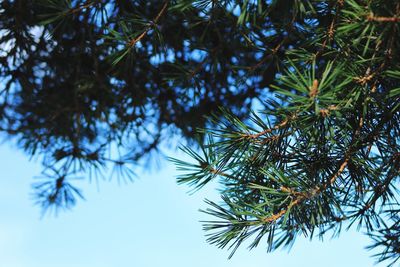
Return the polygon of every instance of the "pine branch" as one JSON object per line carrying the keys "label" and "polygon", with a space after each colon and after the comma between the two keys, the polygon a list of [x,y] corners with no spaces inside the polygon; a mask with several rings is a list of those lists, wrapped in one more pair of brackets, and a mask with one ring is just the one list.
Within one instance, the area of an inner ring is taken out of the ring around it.
{"label": "pine branch", "polygon": [[160,19],[164,14],[167,9],[169,2],[170,1],[165,1],[161,9],[157,15],[150,24],[146,27],[144,31],[136,37],[129,41],[127,44],[128,47],[131,48],[135,46],[137,42],[139,42],[142,38],[146,36],[149,31],[157,24]]}
{"label": "pine branch", "polygon": [[348,157],[345,157],[342,163],[336,173],[330,178],[328,183],[324,184],[322,187],[318,187],[318,186],[306,192],[296,192],[291,190],[285,189],[282,191],[289,191],[291,195],[292,194],[296,196],[296,198],[290,203],[286,209],[284,209],[277,213],[262,219],[260,220],[264,223],[270,223],[275,222],[280,218],[283,216],[290,210],[294,207],[301,204],[306,200],[309,200],[315,197],[320,194],[336,181],[336,180],[343,172],[348,164],[349,160],[350,160],[350,156],[346,156]]}
{"label": "pine branch", "polygon": [[90,7],[94,5],[98,2],[100,1],[98,0],[93,0],[91,1],[87,1],[87,2],[80,5],[72,9],[70,9],[68,13],[70,14],[74,14],[79,12]]}
{"label": "pine branch", "polygon": [[258,133],[254,134],[242,134],[243,139],[244,138],[255,139],[272,132],[275,130],[281,129],[282,128],[286,126],[289,122],[293,121],[296,117],[296,115],[292,115],[291,118],[283,120],[283,121],[271,128],[265,129],[262,131]]}
{"label": "pine branch", "polygon": [[400,169],[399,167],[400,153],[397,153],[392,157],[391,164],[393,164],[395,169],[392,173],[388,175],[389,177],[384,180],[384,182],[375,187],[374,190],[375,193],[369,201],[365,204],[363,208],[359,210],[356,214],[356,216],[364,214],[365,212],[375,205],[376,202],[386,193],[388,188],[394,179],[398,177]]}
{"label": "pine branch", "polygon": [[[361,116],[358,124],[358,128],[356,129],[352,139],[352,141],[338,169],[335,173],[325,184],[321,186],[317,186],[305,192],[296,192],[291,190],[291,194],[293,194],[297,197],[292,201],[291,201],[287,208],[282,210],[277,213],[262,219],[261,221],[265,223],[270,223],[275,222],[284,215],[290,210],[294,207],[301,204],[306,200],[312,199],[322,193],[332,185],[333,185],[339,176],[343,173],[349,162],[353,153],[355,148],[353,146],[360,134],[362,128],[364,124],[364,120]],[[318,86],[318,81],[317,84],[314,80],[314,85]]]}
{"label": "pine branch", "polygon": [[385,17],[370,15],[367,17],[367,21],[378,22],[389,22],[396,23],[400,22],[400,17]]}
{"label": "pine branch", "polygon": [[335,32],[336,25],[339,17],[340,12],[343,7],[345,1],[343,0],[337,0],[335,6],[335,15],[330,24],[329,27],[326,32],[326,36],[327,36],[324,40],[322,44],[322,48],[315,54],[315,58],[319,57],[323,52],[325,50],[328,43],[328,41],[329,41],[333,40]]}

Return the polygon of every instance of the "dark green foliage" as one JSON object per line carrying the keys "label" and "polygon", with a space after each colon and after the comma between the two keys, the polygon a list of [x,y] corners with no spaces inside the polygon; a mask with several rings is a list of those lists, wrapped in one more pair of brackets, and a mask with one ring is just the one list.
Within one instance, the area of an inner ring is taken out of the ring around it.
{"label": "dark green foliage", "polygon": [[[206,223],[205,229],[211,231],[209,241],[220,247],[230,247],[233,253],[247,238],[252,249],[266,239],[269,250],[292,243],[297,235],[322,236],[327,232],[339,233],[343,226],[359,225],[375,242],[370,248],[383,248],[377,255],[379,260],[395,261],[400,257],[398,203],[400,151],[400,2],[381,0],[185,0],[165,1],[39,0],[35,1],[5,0],[0,3],[0,75],[1,79],[0,126],[6,136],[14,137],[26,152],[43,157],[45,181],[34,185],[39,203],[45,206],[70,207],[82,193],[70,184],[71,178],[84,172],[98,178],[111,163],[115,174],[130,178],[132,174],[131,166],[160,147],[160,143],[177,132],[191,141],[199,127],[201,154],[188,147],[183,149],[194,158],[195,163],[173,160],[185,173],[179,179],[179,183],[188,183],[198,189],[219,176],[222,186],[222,205],[209,201],[210,208],[205,211],[219,220]],[[260,111],[252,114],[250,109],[254,99],[258,99]]]}
{"label": "dark green foliage", "polygon": [[[0,3],[0,76],[1,80],[0,121],[2,132],[16,139],[21,147],[30,154],[42,157],[45,169],[54,168],[66,180],[80,172],[96,175],[102,174],[105,167],[113,163],[118,174],[130,174],[132,166],[145,156],[158,150],[161,142],[176,133],[190,140],[194,137],[196,128],[206,126],[206,117],[222,105],[243,118],[249,111],[252,100],[264,94],[266,86],[272,82],[280,64],[279,58],[290,45],[294,45],[298,37],[285,38],[285,30],[278,28],[269,20],[260,20],[256,26],[238,26],[238,12],[232,10],[238,5],[230,1],[89,1],[39,0],[35,1],[7,0]],[[50,178],[56,192],[58,175]],[[279,44],[280,48],[270,57],[271,50]],[[274,19],[278,24],[282,17]],[[70,203],[59,202],[66,207]],[[249,5],[250,12],[254,5]],[[49,199],[48,204],[55,203]]]}
{"label": "dark green foliage", "polygon": [[[315,235],[323,236],[328,232],[338,234],[342,228],[356,225],[368,234],[375,242],[369,249],[384,249],[376,254],[379,261],[389,260],[389,266],[400,258],[399,204],[400,134],[400,1],[357,0],[341,1],[286,1],[293,3],[290,22],[280,21],[280,27],[287,29],[289,37],[293,32],[302,33],[296,43],[287,50],[281,62],[282,70],[269,86],[274,91],[274,97],[266,98],[259,113],[251,116],[250,120],[242,120],[228,111],[221,112],[225,117],[216,117],[216,125],[202,131],[209,136],[201,154],[190,153],[197,163],[188,163],[178,160],[174,160],[181,170],[185,171],[178,181],[200,187],[217,177],[222,185],[222,204],[207,201],[210,206],[205,212],[216,218],[204,225],[205,230],[209,231],[209,242],[221,247],[229,247],[233,252],[247,239],[251,248],[260,244],[264,238],[270,251],[284,245],[291,245],[299,233],[311,238]],[[273,17],[274,4],[271,3],[269,17]],[[250,17],[246,25],[256,24]],[[277,5],[285,1],[272,1]]]}

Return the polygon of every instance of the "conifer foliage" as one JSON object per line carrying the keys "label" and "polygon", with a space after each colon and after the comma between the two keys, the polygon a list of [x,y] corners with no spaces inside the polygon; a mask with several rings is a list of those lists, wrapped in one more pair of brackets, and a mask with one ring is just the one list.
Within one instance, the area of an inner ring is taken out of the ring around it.
{"label": "conifer foliage", "polygon": [[[152,156],[160,147],[160,143],[172,136],[181,135],[187,140],[192,140],[198,127],[204,128],[207,123],[204,115],[209,115],[220,106],[225,106],[243,118],[250,110],[252,100],[263,95],[263,88],[272,81],[280,63],[277,58],[269,63],[257,66],[261,56],[267,52],[255,47],[252,35],[258,33],[266,47],[279,44],[285,35],[284,30],[268,33],[269,21],[259,22],[267,26],[251,30],[237,26],[237,14],[231,10],[237,7],[237,3],[226,1],[172,1],[30,0],[0,0],[0,128],[4,136],[17,140],[20,147],[33,156],[41,158],[44,166],[44,172],[39,182],[34,184],[36,199],[43,207],[71,207],[82,193],[73,186],[73,178],[83,176],[102,177],[107,166],[124,179],[131,179],[138,161]],[[295,42],[293,38],[282,46],[279,53]]]}
{"label": "conifer foliage", "polygon": [[[250,120],[241,120],[229,111],[222,111],[223,118],[211,118],[218,125],[200,131],[208,137],[200,154],[186,146],[183,150],[193,157],[193,162],[174,160],[180,170],[185,172],[179,178],[179,182],[189,184],[197,189],[217,178],[222,186],[222,204],[207,200],[209,207],[204,212],[211,216],[211,220],[203,225],[209,236],[208,241],[222,248],[227,247],[233,252],[245,241],[251,249],[264,242],[270,251],[282,246],[291,245],[299,234],[310,237],[316,235],[321,237],[328,233],[338,234],[344,228],[355,226],[367,233],[374,241],[368,248],[374,250],[378,261],[387,261],[388,265],[394,264],[400,257],[399,177],[400,159],[400,2],[365,0],[311,1],[287,1],[292,18],[274,26],[286,29],[288,38],[298,33],[299,39],[285,51],[280,72],[269,86],[273,93],[273,97],[266,98],[260,111],[251,115]],[[268,19],[273,15],[273,7],[286,1],[272,1],[265,9],[265,13],[257,11],[243,21],[243,28],[258,24],[253,17]],[[272,56],[271,51],[264,56]]]}
{"label": "conifer foliage", "polygon": [[[221,184],[222,203],[206,200],[210,208],[204,211],[214,218],[203,226],[209,233],[209,242],[230,249],[233,253],[246,239],[251,248],[265,242],[269,250],[293,243],[297,235],[324,236],[328,231],[337,234],[343,227],[360,226],[375,242],[368,248],[376,250],[377,260],[392,264],[400,258],[399,176],[400,152],[400,2],[384,0],[169,0],[162,1],[77,0],[5,0],[0,3],[0,124],[3,134],[16,140],[23,150],[43,158],[45,180],[34,185],[38,202],[44,207],[71,207],[82,193],[72,185],[72,178],[84,172],[99,177],[111,163],[116,174],[132,177],[132,165],[159,148],[161,142],[177,132],[189,141],[198,133],[200,150],[187,146],[182,149],[193,158],[192,162],[172,159],[183,172],[178,182],[190,184],[197,190],[216,178]],[[250,112],[253,100],[258,100],[257,112]]]}

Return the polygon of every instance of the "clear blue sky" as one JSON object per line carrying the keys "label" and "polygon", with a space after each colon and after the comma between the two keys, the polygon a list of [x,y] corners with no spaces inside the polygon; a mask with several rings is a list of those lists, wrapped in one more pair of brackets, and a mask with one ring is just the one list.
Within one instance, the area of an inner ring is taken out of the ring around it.
{"label": "clear blue sky", "polygon": [[320,267],[364,267],[373,266],[374,260],[370,257],[371,253],[362,249],[371,241],[360,233],[353,231],[345,233],[339,238],[322,242],[299,239],[290,252],[280,251],[267,254],[262,246],[250,252],[245,248],[240,249],[233,259],[228,260],[228,252],[207,244],[199,221],[207,218],[197,210],[205,206],[203,202],[204,197],[217,200],[218,196],[213,188],[208,188],[193,195],[187,194],[188,188],[176,185],[175,180],[177,173],[171,163],[164,161],[161,169],[142,174],[133,184],[120,185],[115,181],[101,183],[98,191],[96,185],[83,181],[79,185],[84,191],[86,201],[80,201],[72,211],[61,212],[58,217],[46,217],[41,219],[39,210],[30,198],[32,177],[40,173],[41,167],[38,162],[29,162],[27,155],[7,144],[2,144],[0,148],[0,267],[123,267],[127,266],[142,267],[212,267],[216,266],[221,267],[291,267],[295,266]]}

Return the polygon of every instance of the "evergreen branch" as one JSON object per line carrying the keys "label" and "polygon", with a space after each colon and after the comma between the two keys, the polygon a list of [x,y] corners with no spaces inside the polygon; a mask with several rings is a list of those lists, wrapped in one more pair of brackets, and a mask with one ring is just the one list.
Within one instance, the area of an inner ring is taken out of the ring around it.
{"label": "evergreen branch", "polygon": [[170,1],[165,1],[161,9],[157,15],[150,24],[146,27],[144,31],[136,37],[129,41],[127,44],[128,47],[131,48],[135,46],[137,42],[139,42],[142,38],[146,36],[149,31],[157,24],[159,20],[164,14],[167,9],[169,2]]}
{"label": "evergreen branch", "polygon": [[[338,170],[322,187],[315,187],[311,190],[306,192],[297,192],[284,187],[280,189],[296,196],[297,196],[294,201],[291,202],[286,209],[284,209],[277,213],[261,219],[262,222],[267,223],[275,222],[289,211],[293,207],[298,205],[305,201],[313,198],[321,193],[325,190],[336,181],[338,177],[342,174],[345,169],[350,161],[352,152],[357,149],[360,149],[360,146],[363,146],[363,142],[359,142],[355,147],[352,147],[356,141],[359,141],[358,137],[364,124],[362,116],[359,121],[359,125],[354,134],[352,144],[347,152],[345,157]],[[376,137],[376,135],[384,124],[384,123],[388,121],[390,117],[387,117],[381,121],[378,125],[364,140],[368,142],[372,142]],[[367,210],[382,195],[377,194],[372,200],[374,201],[366,205]],[[391,180],[390,178],[389,181],[387,181],[381,186],[385,188],[390,184]],[[371,146],[368,146],[368,154],[369,152]],[[343,220],[350,218],[348,217],[343,217]],[[383,192],[387,192],[380,190]]]}
{"label": "evergreen branch", "polygon": [[74,14],[80,12],[80,11],[90,7],[97,3],[100,0],[93,0],[91,1],[87,1],[87,2],[80,5],[72,9],[70,9],[68,13],[70,14]]}
{"label": "evergreen branch", "polygon": [[272,132],[275,130],[281,129],[282,128],[286,126],[289,122],[297,117],[298,116],[294,115],[289,119],[286,119],[284,120],[278,124],[271,128],[266,129],[258,133],[254,134],[242,134],[242,137],[251,139],[255,139],[259,137]]}
{"label": "evergreen branch", "polygon": [[289,38],[290,35],[288,34],[279,44],[272,49],[271,53],[270,53],[265,56],[258,62],[255,65],[246,67],[246,69],[251,70],[249,71],[254,71],[260,67],[267,61],[277,54],[277,53],[279,50]]}
{"label": "evergreen branch", "polygon": [[385,17],[370,15],[367,17],[367,21],[378,22],[392,22],[396,23],[400,22],[400,17]]}
{"label": "evergreen branch", "polygon": [[[351,158],[352,153],[354,149],[352,146],[356,142],[359,135],[363,126],[364,122],[363,118],[361,117],[358,124],[358,128],[356,129],[350,145],[341,164],[338,169],[332,177],[322,186],[317,186],[305,192],[301,192],[289,191],[297,197],[290,203],[286,209],[284,209],[277,213],[261,219],[262,222],[266,223],[270,223],[275,222],[284,215],[295,206],[299,205],[305,201],[305,200],[309,200],[315,197],[320,194],[333,184],[334,184],[337,179],[343,172],[347,166]],[[314,82],[314,85],[319,84]],[[289,190],[285,188],[286,192]]]}
{"label": "evergreen branch", "polygon": [[256,142],[257,143],[262,145],[267,143],[274,142],[275,142],[285,137],[287,137],[293,134],[293,132],[286,132],[288,133],[274,135],[267,137],[261,140]]}
{"label": "evergreen branch", "polygon": [[334,38],[335,30],[335,26],[337,22],[339,16],[340,10],[341,10],[343,6],[345,1],[343,0],[338,0],[335,5],[336,10],[335,15],[330,24],[327,31],[327,36],[322,44],[322,48],[316,53],[315,58],[317,58],[325,49],[328,43],[328,41],[332,40]]}
{"label": "evergreen branch", "polygon": [[235,177],[229,174],[223,172],[214,168],[210,167],[209,166],[208,170],[210,173],[221,176],[232,179],[236,179]]}
{"label": "evergreen branch", "polygon": [[281,48],[290,38],[291,34],[293,30],[293,26],[295,22],[297,16],[293,15],[291,20],[289,24],[286,26],[288,34],[271,50],[271,53],[270,53],[265,56],[258,62],[255,65],[247,67],[245,68],[247,69],[251,72],[253,72],[260,67],[267,61],[275,56]]}
{"label": "evergreen branch", "polygon": [[336,10],[334,18],[331,23],[327,32],[328,33],[327,35],[330,41],[331,40],[334,38],[335,26],[335,25],[338,19],[340,11],[344,4],[344,0],[338,0],[336,4]]}
{"label": "evergreen branch", "polygon": [[[371,197],[365,205],[364,205],[358,210],[352,214],[339,217],[335,217],[334,220],[337,223],[352,219],[358,218],[359,216],[363,215],[376,204],[377,201],[386,193],[388,188],[392,182],[398,175],[400,170],[398,167],[400,154],[396,153],[393,157],[392,162],[396,165],[395,169],[397,169],[389,175],[384,181],[372,189],[374,193]],[[331,222],[328,220],[324,222],[321,224],[326,224]],[[371,147],[370,145],[369,148]]]}
{"label": "evergreen branch", "polygon": [[396,153],[393,157],[392,161],[395,166],[396,171],[393,171],[385,181],[373,189],[375,193],[372,198],[368,201],[363,208],[358,211],[356,215],[361,215],[365,213],[368,210],[382,197],[384,193],[386,193],[389,186],[393,180],[397,177],[398,177],[399,171],[399,163],[400,153]]}
{"label": "evergreen branch", "polygon": [[262,223],[270,223],[275,222],[284,215],[295,206],[299,205],[306,200],[309,200],[315,197],[321,193],[325,190],[336,181],[336,180],[343,172],[348,164],[348,163],[350,159],[350,155],[346,157],[345,157],[337,172],[336,172],[326,184],[321,187],[316,187],[309,191],[305,192],[296,192],[292,190],[288,190],[285,187],[283,191],[287,191],[296,196],[297,196],[295,200],[291,201],[291,202],[286,209],[284,209],[277,213],[261,219]]}
{"label": "evergreen branch", "polygon": [[[377,244],[386,247],[379,260],[400,257],[398,204],[398,141],[400,134],[400,63],[399,42],[400,2],[380,0],[316,0],[296,1],[295,5],[287,5],[282,1],[218,1],[211,0],[148,1],[57,0],[30,1],[0,1],[0,24],[5,33],[0,36],[0,77],[4,82],[0,103],[1,131],[16,138],[20,147],[32,155],[44,155],[42,163],[46,168],[54,167],[55,173],[48,173],[45,181],[34,185],[36,197],[42,205],[71,207],[81,195],[70,182],[72,174],[101,175],[110,164],[117,174],[132,175],[127,164],[133,164],[159,147],[172,133],[179,132],[192,141],[195,129],[204,129],[199,147],[203,153],[187,148],[183,150],[196,162],[172,159],[179,171],[186,172],[176,180],[199,189],[217,177],[222,186],[223,205],[213,204],[207,212],[218,219],[205,225],[205,229],[212,231],[209,242],[235,249],[249,236],[257,234],[250,247],[255,247],[263,236],[268,237],[268,250],[292,243],[297,233],[311,234],[319,229],[322,237],[330,228],[340,231],[341,222],[350,219],[350,226],[357,221],[372,238],[378,230]],[[254,99],[261,100],[263,118],[249,114]],[[226,114],[216,114],[213,121],[204,120],[220,106],[226,107]],[[386,219],[395,221],[396,227],[379,230]],[[124,58],[121,68],[112,67]],[[114,143],[118,147],[115,155],[111,153]],[[137,46],[141,54],[130,54]]]}
{"label": "evergreen branch", "polygon": [[[197,73],[201,71],[203,67],[207,62],[210,59],[206,56],[201,62],[197,64],[197,65],[193,70],[189,71],[189,76],[188,80],[190,80],[194,78]],[[214,48],[211,52],[211,53],[215,53],[213,52],[216,51],[216,48]]]}

